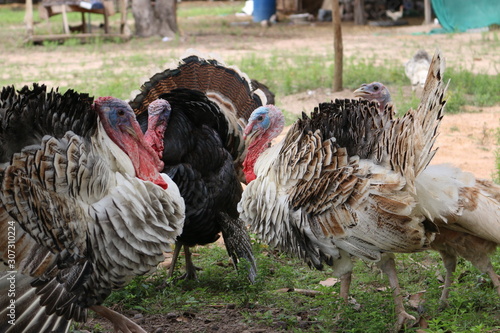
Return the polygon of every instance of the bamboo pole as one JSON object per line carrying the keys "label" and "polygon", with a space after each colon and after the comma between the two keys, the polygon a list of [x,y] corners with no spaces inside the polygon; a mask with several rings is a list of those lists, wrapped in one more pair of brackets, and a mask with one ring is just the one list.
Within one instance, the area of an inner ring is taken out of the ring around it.
{"label": "bamboo pole", "polygon": [[343,61],[343,45],[342,41],[341,20],[339,2],[339,0],[332,0],[332,17],[334,36],[334,74],[333,91],[341,91],[343,83],[342,84]]}

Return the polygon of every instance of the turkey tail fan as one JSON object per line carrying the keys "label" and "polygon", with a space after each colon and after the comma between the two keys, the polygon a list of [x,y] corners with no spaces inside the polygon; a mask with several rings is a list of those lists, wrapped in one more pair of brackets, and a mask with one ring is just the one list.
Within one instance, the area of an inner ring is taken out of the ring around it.
{"label": "turkey tail fan", "polygon": [[222,107],[236,115],[239,118],[248,119],[251,113],[256,108],[267,103],[265,95],[260,89],[254,89],[248,76],[235,67],[229,67],[220,61],[213,59],[206,59],[197,55],[191,55],[182,59],[176,68],[170,68],[160,73],[155,74],[150,80],[144,83],[140,92],[130,103],[137,115],[147,111],[148,105],[159,97],[162,93],[166,93],[176,88],[186,88],[200,91],[206,94]]}
{"label": "turkey tail fan", "polygon": [[129,103],[137,115],[146,114],[150,103],[158,98],[163,94],[168,93],[177,88],[185,88],[202,92],[213,102],[217,104],[227,120],[229,128],[228,138],[220,138],[229,144],[228,148],[236,161],[244,152],[244,144],[240,127],[245,125],[248,118],[255,108],[268,103],[265,94],[261,89],[253,87],[248,76],[235,67],[230,67],[215,59],[206,59],[198,55],[190,55],[183,58],[176,67],[172,67],[154,75],[142,85],[140,92]]}
{"label": "turkey tail fan", "polygon": [[269,87],[262,83],[254,79],[252,79],[251,82],[253,90],[254,91],[258,90],[259,89],[263,92],[266,97],[266,104],[275,104],[275,95],[269,88]]}
{"label": "turkey tail fan", "polygon": [[44,135],[49,135],[60,138],[68,131],[72,131],[76,134],[89,138],[96,128],[97,114],[90,109],[94,99],[87,94],[80,94],[68,89],[63,95],[56,90],[47,91],[47,86],[34,83],[32,88],[25,86],[17,92],[14,86],[8,86],[3,88],[0,94],[0,161],[5,162],[15,152],[19,151],[23,147],[40,142]]}
{"label": "turkey tail fan", "polygon": [[446,103],[444,97],[447,86],[443,83],[444,65],[444,57],[438,49],[432,60],[420,104],[416,110],[410,109],[403,117],[395,119],[391,126],[384,131],[381,147],[386,147],[379,150],[378,160],[390,167],[394,170],[400,172],[407,180],[409,188],[413,191],[415,186],[414,181],[417,176],[426,168],[433,157],[436,151],[433,147],[438,134],[438,130],[444,111],[444,107]]}
{"label": "turkey tail fan", "polygon": [[246,228],[242,220],[231,218],[227,213],[220,213],[220,217],[219,222],[227,251],[232,259],[235,266],[237,269],[237,264],[241,262],[241,258],[245,260],[247,266],[245,266],[248,271],[248,277],[250,282],[254,283],[256,278],[257,272],[256,262],[255,261],[252,250],[252,244]]}

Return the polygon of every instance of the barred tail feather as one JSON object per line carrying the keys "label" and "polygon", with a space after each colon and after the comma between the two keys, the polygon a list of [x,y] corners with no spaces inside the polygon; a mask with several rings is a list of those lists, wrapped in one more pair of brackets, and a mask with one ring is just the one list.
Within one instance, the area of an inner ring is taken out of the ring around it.
{"label": "barred tail feather", "polygon": [[247,262],[248,277],[251,282],[254,283],[257,275],[257,269],[255,259],[253,254],[251,240],[242,220],[232,218],[226,214],[221,213],[220,223],[225,244],[228,253],[232,259],[235,266],[243,259]]}
{"label": "barred tail feather", "polygon": [[385,133],[383,141],[383,147],[388,147],[380,152],[387,156],[380,156],[379,160],[385,160],[393,170],[400,172],[407,179],[409,191],[414,192],[414,180],[427,166],[432,159],[435,153],[434,144],[438,134],[438,130],[443,114],[446,102],[444,98],[445,92],[447,88],[443,82],[444,61],[443,56],[438,49],[434,56],[430,67],[421,102],[417,110],[410,110],[401,118],[396,119]]}
{"label": "barred tail feather", "polygon": [[[63,333],[68,332],[71,321],[64,318],[56,314],[47,315],[45,306],[40,305],[40,297],[36,295],[36,287],[31,286],[32,277],[25,276],[19,273],[15,274],[7,273],[0,278],[0,290],[8,291],[13,280],[15,287],[15,298],[11,298],[7,297],[7,293],[0,299],[0,317],[8,319],[0,321],[0,332],[13,333],[21,332],[26,333],[46,333],[44,332]],[[15,299],[15,303],[10,302]]]}

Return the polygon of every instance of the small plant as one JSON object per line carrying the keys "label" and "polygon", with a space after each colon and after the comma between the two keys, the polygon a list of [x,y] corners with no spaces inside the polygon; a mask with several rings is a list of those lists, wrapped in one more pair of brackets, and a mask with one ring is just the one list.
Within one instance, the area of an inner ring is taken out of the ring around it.
{"label": "small plant", "polygon": [[495,152],[496,162],[496,172],[493,176],[492,174],[492,178],[496,183],[500,184],[500,128],[499,126],[496,131],[496,136],[497,144],[499,147]]}

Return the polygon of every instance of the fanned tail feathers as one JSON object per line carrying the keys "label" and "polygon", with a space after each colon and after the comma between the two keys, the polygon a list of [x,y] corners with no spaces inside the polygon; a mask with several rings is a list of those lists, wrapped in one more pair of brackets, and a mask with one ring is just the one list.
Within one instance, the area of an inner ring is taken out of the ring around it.
{"label": "fanned tail feathers", "polygon": [[265,94],[261,89],[253,87],[248,76],[235,67],[227,66],[221,61],[192,54],[183,58],[175,67],[169,68],[160,73],[156,74],[143,84],[140,93],[133,98],[130,103],[136,114],[146,113],[149,104],[163,94],[178,88],[197,90],[207,95],[209,99],[216,103],[227,119],[230,129],[229,135],[239,138],[227,141],[238,147],[229,147],[229,151],[234,155],[234,150],[243,151],[243,143],[240,124],[245,124],[251,113],[258,107],[267,103]]}
{"label": "fanned tail feathers", "polygon": [[20,151],[23,147],[39,143],[44,135],[50,135],[56,137],[61,137],[68,131],[72,131],[77,134],[88,138],[93,134],[96,128],[97,114],[91,110],[93,98],[86,94],[81,94],[69,89],[63,95],[53,89],[47,92],[47,86],[34,83],[32,88],[25,86],[18,91],[12,86],[3,87],[0,94],[0,162],[6,162],[13,153]]}
{"label": "fanned tail feathers", "polygon": [[379,151],[383,154],[378,159],[384,163],[388,163],[393,170],[398,171],[407,179],[409,189],[413,189],[415,179],[427,166],[433,157],[436,151],[433,147],[438,134],[438,129],[443,115],[445,102],[444,97],[447,86],[443,84],[444,64],[444,60],[441,53],[438,49],[433,58],[426,81],[421,101],[417,110],[410,110],[401,118],[395,119],[391,127],[385,132],[382,145],[387,149]]}

